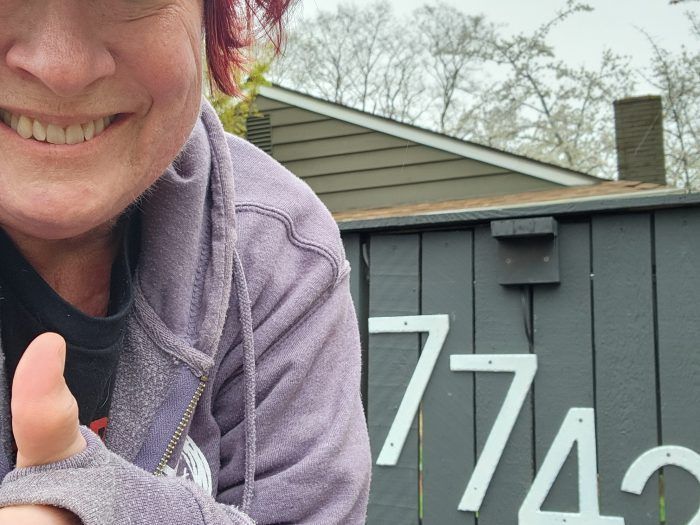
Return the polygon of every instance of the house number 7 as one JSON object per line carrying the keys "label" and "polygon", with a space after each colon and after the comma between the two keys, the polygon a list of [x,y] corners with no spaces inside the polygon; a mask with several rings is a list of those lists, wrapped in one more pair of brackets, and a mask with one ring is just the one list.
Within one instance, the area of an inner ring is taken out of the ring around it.
{"label": "house number 7", "polygon": [[[464,511],[478,511],[491,481],[513,427],[531,386],[537,369],[537,359],[535,355],[451,355],[450,366],[452,371],[513,372],[515,376],[474,470],[458,508]],[[411,426],[449,330],[449,315],[426,315],[399,317],[377,317],[369,319],[369,333],[428,333],[426,342],[376,462],[379,466],[396,466]]]}
{"label": "house number 7", "polygon": [[377,460],[377,465],[388,466],[396,465],[413,421],[417,413],[420,403],[449,330],[449,315],[427,315],[425,316],[388,317],[377,317],[369,319],[369,333],[429,333],[426,342],[383,446]]}
{"label": "house number 7", "polygon": [[[552,525],[564,523],[572,525],[625,525],[623,517],[600,516],[598,498],[594,408],[571,408],[551,446],[520,509],[518,519],[519,525]],[[478,512],[537,372],[537,356],[532,354],[506,354],[502,355],[467,354],[450,356],[450,369],[455,372],[513,372],[514,377],[458,506],[461,511]],[[369,333],[428,333],[425,344],[377,460],[377,466],[396,466],[425,391],[449,331],[449,315],[426,315],[425,316],[377,317],[369,318]],[[631,465],[622,482],[621,491],[640,494],[652,473],[665,465],[673,465],[685,469],[700,481],[700,455],[690,449],[674,446],[661,446],[645,452]],[[541,511],[541,507],[557,477],[563,464],[573,446],[577,446],[579,465],[579,513]],[[700,525],[700,511],[690,520],[689,525]]]}

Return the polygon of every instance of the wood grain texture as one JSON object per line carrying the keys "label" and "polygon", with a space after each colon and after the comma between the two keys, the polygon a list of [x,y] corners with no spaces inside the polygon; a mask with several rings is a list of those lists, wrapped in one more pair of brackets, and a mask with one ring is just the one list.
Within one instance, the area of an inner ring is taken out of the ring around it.
{"label": "wood grain texture", "polygon": [[[529,344],[525,334],[520,288],[499,286],[496,272],[497,242],[491,235],[488,225],[474,229],[475,315],[475,352],[481,354],[529,354]],[[528,394],[521,412],[516,422],[481,508],[478,521],[479,525],[516,525],[519,508],[531,484],[533,477],[533,418],[532,395]],[[477,455],[482,448],[513,379],[513,374],[501,373],[479,373],[475,375],[476,389],[476,421]]]}
{"label": "wood grain texture", "polygon": [[448,314],[450,318],[450,331],[425,393],[422,406],[423,420],[423,525],[469,525],[475,523],[474,514],[461,512],[457,508],[475,463],[474,454],[474,407],[473,374],[450,372],[449,355],[473,353],[472,231],[428,232],[422,235],[422,315]]}
{"label": "wood grain texture", "polygon": [[592,220],[593,285],[597,436],[601,509],[605,515],[623,516],[628,524],[650,525],[659,523],[658,476],[654,475],[641,496],[636,496],[619,491],[621,482],[630,464],[645,451],[657,445],[657,423],[651,237],[650,215],[646,214],[625,214],[627,215],[596,216]]}
{"label": "wood grain texture", "polygon": [[[383,445],[419,357],[420,339],[417,334],[374,334],[369,337],[369,395],[368,420],[372,453],[374,464]],[[419,273],[420,235],[401,235],[375,236],[370,241],[370,317],[415,315],[419,314],[420,286]],[[367,522],[373,525],[396,524],[418,525],[418,441],[417,424],[415,419],[397,465],[392,467],[374,465]]]}
{"label": "wood grain texture", "polygon": [[[684,446],[700,453],[700,208],[656,212],[655,217],[659,371],[660,379],[661,418],[663,444]],[[667,521],[669,525],[687,523],[697,511],[700,498],[700,487],[691,475],[674,467],[664,468]]]}
{"label": "wood grain texture", "polygon": [[[566,415],[570,408],[592,408],[594,404],[593,356],[591,316],[590,269],[590,227],[588,222],[560,224],[558,240],[560,261],[560,284],[535,286],[533,297],[535,347],[539,367],[534,389],[536,464],[539,469]],[[578,462],[575,449],[564,465],[543,506],[543,510],[571,512],[578,512]]]}

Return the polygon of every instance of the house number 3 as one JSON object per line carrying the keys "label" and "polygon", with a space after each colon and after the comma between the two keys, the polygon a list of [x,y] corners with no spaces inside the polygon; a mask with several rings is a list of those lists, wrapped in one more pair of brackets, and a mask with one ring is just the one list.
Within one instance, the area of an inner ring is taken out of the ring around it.
{"label": "house number 3", "polygon": [[[594,408],[570,408],[519,510],[518,525],[626,525],[623,517],[601,516],[598,499]],[[504,450],[537,372],[537,356],[532,354],[483,355],[479,354],[450,355],[450,369],[454,372],[489,373],[513,373],[514,377],[458,506],[459,511],[478,512]],[[378,457],[376,465],[392,467],[396,465],[428,383],[449,331],[449,315],[426,315],[425,316],[375,317],[369,319],[369,333],[427,333],[426,342]],[[677,446],[659,446],[644,453],[628,468],[621,485],[621,491],[639,495],[653,473],[663,467],[671,465],[685,469],[700,482],[700,455],[693,450]],[[579,513],[542,511],[541,508],[573,446],[577,447],[578,459]],[[700,510],[691,520],[688,525],[700,525]]]}

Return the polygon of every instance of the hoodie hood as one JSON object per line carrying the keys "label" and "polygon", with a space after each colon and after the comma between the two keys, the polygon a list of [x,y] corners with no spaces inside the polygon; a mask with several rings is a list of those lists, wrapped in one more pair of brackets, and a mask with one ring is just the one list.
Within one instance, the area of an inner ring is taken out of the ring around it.
{"label": "hoodie hood", "polygon": [[[233,165],[224,130],[214,108],[203,98],[199,117],[187,142],[173,163],[140,203],[142,216],[141,256],[136,274],[135,301],[142,325],[148,325],[158,336],[166,351],[188,365],[193,373],[200,378],[208,373],[218,351],[229,311],[231,293],[236,295],[238,312],[229,312],[237,315],[242,332],[245,414],[245,479],[242,509],[246,510],[252,504],[256,449],[255,404],[255,359],[250,300],[242,264],[236,248]],[[164,407],[158,409],[163,413],[172,412]]]}
{"label": "hoodie hood", "polygon": [[223,129],[215,112],[207,101],[203,100],[199,118],[185,146],[169,168],[142,201],[143,219],[141,254],[137,275],[137,283],[144,298],[159,315],[170,331],[189,345],[210,357],[215,355],[225,320],[232,286],[234,250],[236,241],[233,178],[233,168]]}

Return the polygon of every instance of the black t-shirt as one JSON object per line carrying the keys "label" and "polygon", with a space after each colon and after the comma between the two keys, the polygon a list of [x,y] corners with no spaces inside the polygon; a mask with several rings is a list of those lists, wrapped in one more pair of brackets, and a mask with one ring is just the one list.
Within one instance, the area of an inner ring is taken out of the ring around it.
{"label": "black t-shirt", "polygon": [[111,270],[111,285],[107,317],[94,317],[84,314],[62,299],[43,279],[25,259],[5,232],[0,227],[0,311],[2,347],[6,361],[6,373],[10,384],[22,354],[32,340],[43,332],[55,332],[63,336],[67,344],[66,364],[64,374],[68,386],[78,402],[80,423],[89,426],[102,436],[106,428],[117,366],[126,326],[126,319],[132,304],[132,272],[136,265],[138,241],[138,216],[129,219],[124,231],[124,240]]}

